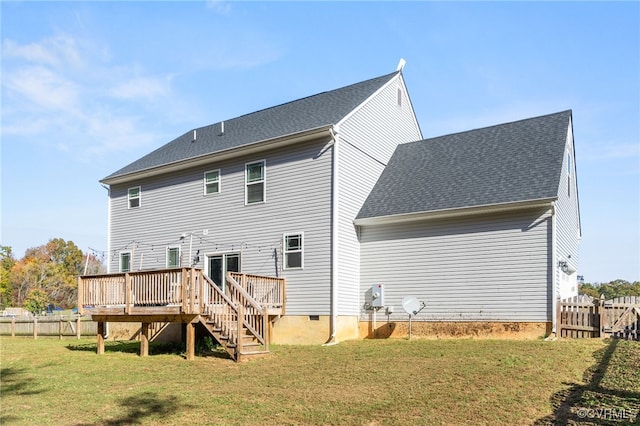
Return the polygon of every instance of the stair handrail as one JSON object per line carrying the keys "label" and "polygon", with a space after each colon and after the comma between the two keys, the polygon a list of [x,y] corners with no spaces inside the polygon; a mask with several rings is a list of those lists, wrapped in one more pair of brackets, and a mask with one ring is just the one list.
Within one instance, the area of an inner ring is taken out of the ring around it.
{"label": "stair handrail", "polygon": [[[230,298],[243,307],[243,325],[265,346],[265,350],[268,350],[269,342],[269,332],[268,328],[269,322],[267,310],[251,296],[235,278],[231,272],[227,272],[226,277],[227,290],[230,294]],[[244,278],[244,273],[240,277]]]}
{"label": "stair handrail", "polygon": [[[223,335],[227,336],[228,342],[238,347],[240,329],[235,331],[229,325],[238,323],[238,307],[235,302],[222,291],[215,282],[214,282],[205,274],[201,272],[200,275],[207,284],[212,292],[213,299],[219,299],[219,307],[216,300],[210,300],[206,294],[200,299],[201,307],[201,311],[209,317],[220,328]],[[220,307],[224,311],[221,313],[217,311]],[[213,309],[214,303],[218,309]],[[225,312],[227,308],[231,312]]]}

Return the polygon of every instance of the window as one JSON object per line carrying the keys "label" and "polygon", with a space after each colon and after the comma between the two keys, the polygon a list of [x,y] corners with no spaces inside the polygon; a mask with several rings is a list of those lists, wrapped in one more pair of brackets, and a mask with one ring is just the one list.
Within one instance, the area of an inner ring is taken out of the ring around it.
{"label": "window", "polygon": [[303,234],[290,234],[288,235],[284,235],[284,269],[288,269],[303,268]]}
{"label": "window", "polygon": [[123,273],[131,271],[131,252],[121,252],[120,255],[120,263],[119,268],[120,272],[124,272]]}
{"label": "window", "polygon": [[214,170],[210,171],[204,173],[204,195],[219,193],[220,191],[220,170]]}
{"label": "window", "polygon": [[140,207],[140,200],[141,196],[140,195],[141,190],[140,186],[136,187],[130,188],[128,190],[128,207],[129,209],[136,208]]}
{"label": "window", "polygon": [[180,248],[178,247],[170,247],[168,248],[167,249],[167,268],[176,268],[180,266]]}
{"label": "window", "polygon": [[245,176],[246,188],[246,196],[245,203],[247,204],[260,203],[265,201],[265,191],[266,187],[265,182],[265,162],[263,159],[262,161],[246,164]]}

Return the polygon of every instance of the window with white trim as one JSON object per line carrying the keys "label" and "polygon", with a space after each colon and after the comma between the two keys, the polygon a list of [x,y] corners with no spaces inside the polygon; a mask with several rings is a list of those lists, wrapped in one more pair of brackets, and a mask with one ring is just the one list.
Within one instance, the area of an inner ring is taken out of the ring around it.
{"label": "window with white trim", "polygon": [[285,234],[283,243],[284,251],[284,269],[294,269],[303,268],[303,233],[298,233],[296,234]]}
{"label": "window with white trim", "polygon": [[125,273],[131,271],[131,253],[130,251],[120,252],[119,268],[119,272]]}
{"label": "window with white trim", "polygon": [[140,204],[141,198],[141,188],[142,187],[138,186],[137,187],[133,187],[128,189],[128,208],[130,209],[135,208],[139,208],[141,203]]}
{"label": "window with white trim", "polygon": [[204,194],[206,195],[220,193],[220,169],[216,170],[208,171],[204,173]]}
{"label": "window with white trim", "polygon": [[245,204],[261,203],[265,201],[266,185],[266,163],[265,159],[260,161],[246,164],[245,171]]}
{"label": "window with white trim", "polygon": [[168,247],[167,250],[166,262],[167,268],[176,268],[180,266],[180,247]]}

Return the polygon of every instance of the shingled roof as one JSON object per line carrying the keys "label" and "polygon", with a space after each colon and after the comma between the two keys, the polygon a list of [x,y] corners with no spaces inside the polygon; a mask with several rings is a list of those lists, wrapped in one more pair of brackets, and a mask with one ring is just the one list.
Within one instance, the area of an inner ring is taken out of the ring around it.
{"label": "shingled roof", "polygon": [[330,91],[324,92],[308,97],[224,121],[224,132],[221,131],[222,122],[195,129],[197,142],[193,142],[193,129],[145,156],[106,177],[103,181],[154,168],[253,144],[257,142],[294,134],[335,124],[367,99],[400,72],[394,72],[389,74]]}
{"label": "shingled roof", "polygon": [[568,110],[562,112],[440,137],[399,145],[359,213],[357,219],[369,218],[504,204],[557,198],[566,141],[572,112]]}

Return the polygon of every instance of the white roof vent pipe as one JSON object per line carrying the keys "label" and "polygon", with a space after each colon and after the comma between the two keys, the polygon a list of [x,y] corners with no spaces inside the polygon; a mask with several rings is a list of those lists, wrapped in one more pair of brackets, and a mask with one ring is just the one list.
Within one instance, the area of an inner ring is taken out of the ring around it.
{"label": "white roof vent pipe", "polygon": [[195,142],[197,138],[197,130],[194,129],[193,132],[193,138],[192,142]]}
{"label": "white roof vent pipe", "polygon": [[220,130],[220,134],[221,136],[224,135],[224,121],[221,122]]}

